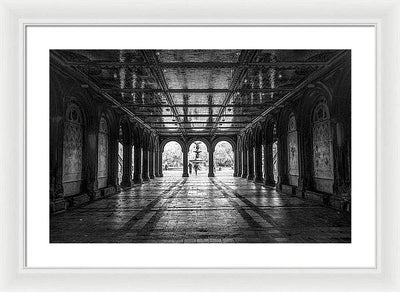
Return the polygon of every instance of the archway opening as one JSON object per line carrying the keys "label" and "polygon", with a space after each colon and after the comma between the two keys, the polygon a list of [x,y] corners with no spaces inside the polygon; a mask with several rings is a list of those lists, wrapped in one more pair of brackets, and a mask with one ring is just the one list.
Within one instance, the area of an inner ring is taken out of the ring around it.
{"label": "archway opening", "polygon": [[178,143],[174,141],[169,141],[171,142],[166,143],[164,147],[164,150],[162,154],[162,164],[163,172],[164,176],[182,176],[183,164],[183,156],[182,149],[179,143]]}
{"label": "archway opening", "polygon": [[278,179],[278,142],[276,141],[274,141],[272,145],[273,163],[273,176],[275,184],[277,183]]}
{"label": "archway opening", "polygon": [[118,184],[120,185],[122,181],[123,169],[123,146],[119,140],[118,145]]}
{"label": "archway opening", "polygon": [[261,146],[261,153],[262,157],[261,164],[262,164],[261,169],[262,177],[264,180],[265,176],[265,160],[264,162],[265,156],[265,147],[263,143]]}
{"label": "archway opening", "polygon": [[188,155],[188,166],[189,176],[193,176],[191,175],[198,176],[208,176],[209,165],[208,156],[209,158],[207,147],[203,142],[199,141],[195,141],[190,145]]}
{"label": "archway opening", "polygon": [[229,142],[223,141],[221,141],[216,144],[214,152],[214,157],[215,175],[218,176],[233,176],[234,170],[234,154],[232,146]]}

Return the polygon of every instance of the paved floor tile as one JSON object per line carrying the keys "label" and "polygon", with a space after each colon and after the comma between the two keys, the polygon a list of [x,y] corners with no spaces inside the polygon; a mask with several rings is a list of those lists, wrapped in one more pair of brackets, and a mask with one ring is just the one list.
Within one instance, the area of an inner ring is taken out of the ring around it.
{"label": "paved floor tile", "polygon": [[50,242],[55,243],[136,243],[277,243],[351,243],[351,219],[349,214],[325,207],[317,203],[304,200],[300,198],[281,194],[272,189],[257,185],[244,179],[227,176],[212,178],[201,176],[185,178],[170,176],[165,176],[107,198],[70,210],[65,213],[50,217]]}

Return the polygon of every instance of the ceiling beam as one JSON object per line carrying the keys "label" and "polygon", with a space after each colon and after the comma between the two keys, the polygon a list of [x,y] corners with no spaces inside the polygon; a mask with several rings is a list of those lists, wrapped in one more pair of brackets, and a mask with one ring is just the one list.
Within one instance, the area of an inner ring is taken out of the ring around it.
{"label": "ceiling beam", "polygon": [[263,108],[274,105],[273,101],[268,103],[258,104],[230,104],[226,105],[222,104],[215,104],[211,105],[205,104],[176,104],[172,105],[148,104],[126,103],[121,103],[121,105],[126,107],[141,108],[181,108],[179,107],[188,108],[209,108],[218,107],[237,108],[252,108],[250,107],[259,108]]}
{"label": "ceiling beam", "polygon": [[[198,69],[227,68],[258,68],[262,67],[269,68],[280,68],[303,67],[312,67],[325,66],[327,62],[292,61],[280,62],[252,62],[248,63],[234,62],[158,62],[157,64],[153,64],[146,62],[133,62],[111,61],[69,61],[65,62],[70,66],[89,66],[106,68],[111,67],[111,68],[116,67],[136,67],[159,68],[167,69],[168,68],[189,68]],[[147,50],[147,54],[154,54],[151,50]]]}
{"label": "ceiling beam", "polygon": [[[235,69],[232,78],[232,80],[229,86],[229,91],[226,95],[223,102],[223,107],[221,107],[219,111],[219,115],[217,118],[213,128],[210,132],[210,136],[213,136],[214,133],[216,128],[217,124],[221,118],[222,114],[224,113],[225,107],[229,102],[230,101],[232,96],[233,96],[233,92],[238,89],[248,70],[248,67],[240,66],[239,67]],[[239,57],[239,63],[240,65],[251,64],[252,61],[258,52],[257,50],[249,51],[251,50],[242,50]]]}
{"label": "ceiling beam", "polygon": [[[248,121],[240,121],[236,122],[232,121],[221,121],[218,123],[223,124],[248,124]],[[149,122],[149,125],[150,123],[152,127],[154,126],[168,124],[174,124],[177,122]],[[207,122],[192,121],[194,122],[182,122],[182,124],[201,124],[210,123],[206,121]]]}
{"label": "ceiling beam", "polygon": [[[268,93],[285,92],[290,91],[294,89],[294,87],[289,88],[285,87],[286,88],[264,88],[242,89],[237,89],[234,91],[227,89],[215,89],[211,88],[207,89],[168,89],[167,91],[172,94],[200,94],[205,93],[203,94],[232,93],[242,94],[251,93]],[[103,88],[102,91],[109,93],[122,93],[120,92],[127,93],[165,93],[165,90],[157,88],[122,88],[124,89],[116,88]]]}
{"label": "ceiling beam", "polygon": [[174,109],[174,102],[171,95],[168,91],[168,86],[164,76],[161,68],[159,65],[158,59],[154,51],[155,50],[142,50],[140,51],[143,57],[147,64],[155,66],[150,69],[153,76],[157,82],[159,86],[165,93],[166,99],[169,105],[172,109],[172,111],[178,123],[182,133],[182,137],[184,138],[184,130],[179,123],[181,122],[180,118],[178,117],[178,113],[176,109],[175,107]]}
{"label": "ceiling beam", "polygon": [[[220,115],[216,114],[211,115],[207,114],[188,114],[186,115],[180,114],[179,117],[217,117]],[[142,116],[144,118],[149,118],[156,117],[154,118],[163,117],[174,117],[163,114],[150,114],[146,116]],[[249,117],[249,114],[227,114],[223,116],[226,117]],[[142,115],[141,114],[137,114],[140,116]]]}
{"label": "ceiling beam", "polygon": [[92,81],[85,75],[80,72],[73,69],[65,64],[61,57],[53,50],[50,55],[51,61],[63,67],[64,73],[68,72],[70,75],[72,77],[78,81],[88,85],[92,89],[99,94],[104,97],[107,101],[112,103],[116,107],[120,108],[124,112],[132,119],[138,123],[152,132],[156,132],[151,126],[146,123],[129,109],[123,106],[120,102],[110,95],[101,91],[101,89],[96,83]]}
{"label": "ceiling beam", "polygon": [[329,62],[327,62],[326,66],[316,71],[311,74],[291,92],[290,92],[275,102],[274,105],[268,108],[258,116],[244,128],[241,132],[243,133],[259,121],[264,117],[275,109],[283,105],[288,100],[305,88],[310,84],[323,76],[327,73],[334,69],[336,66],[340,65],[343,60],[349,55],[348,51],[341,51],[335,55]]}

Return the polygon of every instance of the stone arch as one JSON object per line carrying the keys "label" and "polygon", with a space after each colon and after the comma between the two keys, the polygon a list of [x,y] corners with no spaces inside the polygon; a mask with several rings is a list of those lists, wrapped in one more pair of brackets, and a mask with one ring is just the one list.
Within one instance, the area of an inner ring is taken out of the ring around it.
{"label": "stone arch", "polygon": [[[300,151],[301,162],[300,167],[303,178],[303,188],[306,189],[317,190],[314,178],[314,162],[313,153],[314,149],[313,136],[313,116],[314,110],[318,103],[323,101],[326,105],[329,111],[331,120],[332,118],[332,96],[330,91],[326,87],[321,85],[321,83],[316,83],[315,87],[311,88],[304,93],[302,100],[298,107],[298,112],[302,113],[297,121],[297,127],[301,134],[300,137],[300,144],[302,151]],[[334,133],[332,130],[332,143],[335,139]],[[333,146],[333,155],[336,156],[336,150]],[[338,165],[334,165],[335,168]]]}
{"label": "stone arch", "polygon": [[211,144],[208,139],[200,137],[196,138],[197,137],[194,137],[190,139],[184,144],[186,145],[185,150],[186,152],[190,150],[189,149],[190,145],[196,141],[200,141],[204,143],[206,146],[209,153],[212,148],[211,149]]}
{"label": "stone arch", "polygon": [[185,143],[180,138],[176,138],[172,137],[170,138],[166,138],[162,140],[161,141],[159,144],[159,150],[162,154],[164,152],[164,148],[167,143],[170,142],[177,142],[181,147],[181,151],[183,152],[185,148]]}
{"label": "stone arch", "polygon": [[236,144],[236,142],[231,137],[225,136],[220,136],[212,141],[211,147],[212,151],[216,151],[215,150],[216,145],[220,142],[229,142],[232,147],[233,151],[235,151],[237,147]]}
{"label": "stone arch", "polygon": [[108,166],[108,171],[107,186],[112,186],[116,187],[118,184],[118,167],[119,159],[118,154],[119,148],[118,144],[119,140],[119,121],[114,111],[106,108],[102,107],[100,111],[99,120],[99,124],[102,117],[106,119],[109,131],[108,136],[108,162],[107,160]]}
{"label": "stone arch", "polygon": [[[295,111],[291,104],[287,104],[282,110],[279,115],[277,126],[278,150],[279,187],[282,189],[282,186],[288,186],[286,192],[293,193],[295,192],[295,189],[298,185],[299,175],[300,171],[299,166],[299,146],[297,130],[298,128],[297,123],[298,125],[297,111]],[[289,135],[288,131],[290,118],[296,121],[296,131]],[[296,146],[296,150],[294,156],[290,156],[289,147],[293,147]]]}
{"label": "stone arch", "polygon": [[315,190],[327,193],[333,193],[334,173],[333,145],[332,140],[331,118],[329,109],[324,98],[319,98],[313,109],[312,118],[312,136],[313,178],[313,186]]}
{"label": "stone arch", "polygon": [[[233,160],[232,162],[234,167],[233,174],[234,175],[236,175],[237,171],[237,148],[236,141],[230,137],[226,136],[220,136],[213,140],[211,144],[211,151],[215,152],[216,145],[221,142],[226,142],[230,144],[232,148],[233,154]],[[216,157],[213,156],[214,162],[216,158]]]}
{"label": "stone arch", "polygon": [[249,147],[253,147],[254,145],[254,131],[252,128],[248,130],[245,135],[246,137],[246,146],[247,148],[245,149],[249,150]]}
{"label": "stone arch", "polygon": [[264,123],[263,128],[263,135],[264,143],[270,143],[274,142],[275,139],[277,139],[277,123],[275,118],[271,115],[269,116],[268,116]]}
{"label": "stone arch", "polygon": [[258,123],[255,127],[253,131],[253,132],[254,145],[261,145],[262,143],[262,136],[263,138],[262,131],[262,127],[260,123]]}
{"label": "stone arch", "polygon": [[110,130],[109,123],[104,114],[100,115],[99,125],[98,138],[97,140],[98,144],[97,151],[98,151],[97,155],[98,160],[97,175],[98,187],[99,189],[103,188],[107,186],[109,171],[110,167],[109,162],[109,152],[110,140]]}
{"label": "stone arch", "polygon": [[265,185],[274,187],[277,184],[279,171],[278,164],[279,158],[278,160],[279,153],[278,149],[277,128],[277,123],[275,117],[271,114],[269,114],[264,122],[262,130],[263,132],[264,159],[264,183]]}
{"label": "stone arch", "polygon": [[239,135],[237,137],[237,151],[242,151],[242,137],[243,136]]}
{"label": "stone arch", "polygon": [[143,149],[148,150],[149,150],[151,142],[151,133],[149,131],[145,130],[142,133],[142,140],[141,138],[142,142],[141,144],[143,148]]}
{"label": "stone arch", "polygon": [[144,139],[145,139],[144,134],[142,130],[137,124],[133,124],[132,132],[132,136],[133,142],[134,147],[143,147]]}
{"label": "stone arch", "polygon": [[118,138],[121,143],[122,144],[126,143],[130,143],[132,139],[131,130],[131,124],[128,117],[126,116],[122,116],[119,121],[118,134]]}
{"label": "stone arch", "polygon": [[65,197],[78,194],[82,191],[85,171],[84,167],[85,147],[84,139],[85,140],[86,123],[83,109],[79,104],[75,102],[73,97],[66,106],[64,117],[63,145],[62,149],[63,153],[62,166],[62,183]]}

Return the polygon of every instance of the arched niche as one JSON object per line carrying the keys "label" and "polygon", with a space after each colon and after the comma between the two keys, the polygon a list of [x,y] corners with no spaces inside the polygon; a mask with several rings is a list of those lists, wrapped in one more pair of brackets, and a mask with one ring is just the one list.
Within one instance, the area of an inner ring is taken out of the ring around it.
{"label": "arched niche", "polygon": [[215,146],[220,142],[228,142],[231,146],[233,151],[237,150],[236,149],[236,143],[231,137],[221,136],[212,141],[211,147],[212,151],[215,151]]}
{"label": "arched niche", "polygon": [[75,102],[70,102],[67,107],[65,115],[63,145],[63,169],[62,182],[65,196],[71,196],[80,193],[83,179],[83,170],[84,136],[85,122],[83,113],[80,107]]}
{"label": "arched niche", "polygon": [[331,122],[329,108],[326,102],[325,98],[321,97],[314,107],[312,117],[312,142],[313,174],[314,188],[318,191],[329,193],[333,193],[334,173],[334,167],[333,150],[332,137]]}
{"label": "arched niche", "polygon": [[287,168],[289,184],[294,186],[298,186],[299,170],[298,145],[297,124],[295,116],[292,112],[288,117],[287,130],[287,164],[288,162]]}
{"label": "arched niche", "polygon": [[108,163],[109,157],[109,124],[106,118],[102,116],[99,123],[98,146],[98,173],[97,171],[98,187],[99,189],[107,187],[108,173],[109,167]]}

